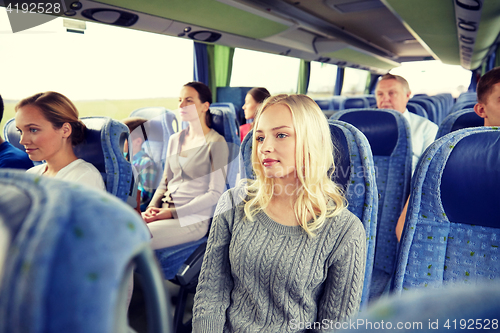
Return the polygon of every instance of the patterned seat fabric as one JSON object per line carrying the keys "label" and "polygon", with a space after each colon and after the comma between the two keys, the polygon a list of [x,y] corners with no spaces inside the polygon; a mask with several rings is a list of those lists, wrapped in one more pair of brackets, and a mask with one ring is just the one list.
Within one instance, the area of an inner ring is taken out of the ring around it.
{"label": "patterned seat fabric", "polygon": [[365,273],[363,292],[361,304],[361,308],[366,308],[369,299],[374,259],[377,227],[378,195],[375,177],[375,170],[370,146],[367,139],[360,131],[350,124],[340,121],[330,120],[329,123],[332,139],[335,149],[335,164],[336,168],[333,180],[340,185],[344,189],[349,211],[358,217],[362,223],[365,229],[367,240],[367,253]]}
{"label": "patterned seat fabric", "polygon": [[440,138],[447,134],[460,129],[472,127],[482,127],[484,123],[484,119],[475,113],[474,109],[469,108],[469,109],[460,110],[452,113],[446,117],[440,125],[436,137],[436,139]]}
{"label": "patterned seat fabric", "polygon": [[333,115],[331,119],[337,119],[351,124],[360,130],[367,138],[372,150],[375,168],[378,193],[378,209],[374,268],[372,275],[370,298],[378,297],[388,285],[393,272],[398,244],[395,232],[395,228],[409,192],[410,185],[412,152],[411,147],[410,131],[408,123],[401,113],[392,110],[374,109],[356,109],[340,112]]}
{"label": "patterned seat fabric", "polygon": [[454,282],[473,284],[500,278],[500,263],[498,259],[500,243],[500,209],[498,191],[500,184],[500,130],[496,127],[483,127],[462,129],[451,133],[434,142],[427,150],[417,166],[412,183],[412,191],[401,242],[393,287],[395,292],[420,287],[437,287]]}
{"label": "patterned seat fabric", "polygon": [[[475,286],[459,284],[452,284],[439,290],[432,289],[416,290],[406,292],[402,295],[395,295],[382,299],[370,307],[367,312],[358,317],[352,327],[357,332],[372,332],[381,330],[385,332],[410,332],[414,333],[426,331],[431,332],[461,332],[467,329],[490,331],[498,330],[500,324],[498,316],[500,312],[500,283],[496,281],[487,281]],[[334,332],[352,332],[353,330],[338,330]],[[344,328],[350,327],[344,324]]]}
{"label": "patterned seat fabric", "polygon": [[150,235],[144,223],[137,213],[120,200],[110,194],[77,184],[11,170],[1,170],[0,175],[0,185],[5,195],[0,198],[0,219],[7,225],[11,238],[5,263],[0,292],[0,333],[35,332],[126,332],[127,320],[126,298],[132,261],[139,255],[147,260],[139,264],[143,273],[145,266],[154,280],[147,278],[157,300],[162,300],[164,308],[158,311],[167,310],[161,278],[149,246]]}

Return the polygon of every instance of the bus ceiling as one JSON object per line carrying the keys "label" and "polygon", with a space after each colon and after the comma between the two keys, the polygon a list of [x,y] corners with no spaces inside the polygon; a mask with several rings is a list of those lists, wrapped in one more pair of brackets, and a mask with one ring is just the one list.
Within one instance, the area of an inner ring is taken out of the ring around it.
{"label": "bus ceiling", "polygon": [[70,9],[65,14],[76,19],[93,21],[206,42],[290,56],[310,61],[316,61],[367,70],[373,73],[383,74],[404,62],[437,59],[446,64],[459,65],[467,69],[475,69],[481,66],[491,54],[497,52],[500,28],[500,1],[470,0],[414,0],[410,1],[392,0],[170,0],[102,0],[98,1],[84,0],[80,1],[64,0]]}

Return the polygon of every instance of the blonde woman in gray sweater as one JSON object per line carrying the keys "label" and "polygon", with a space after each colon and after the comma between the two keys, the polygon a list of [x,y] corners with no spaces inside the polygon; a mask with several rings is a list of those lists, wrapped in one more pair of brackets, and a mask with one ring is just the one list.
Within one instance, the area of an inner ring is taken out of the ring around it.
{"label": "blonde woman in gray sweater", "polygon": [[365,265],[365,232],[360,220],[346,209],[345,200],[338,186],[329,179],[334,170],[333,147],[326,118],[313,100],[304,95],[278,95],[268,98],[257,115],[254,125],[252,159],[256,180],[224,193],[219,201],[211,229],[195,299],[193,322],[193,332],[299,332],[309,329],[321,331],[333,328],[335,322],[344,320],[357,313],[361,298]]}

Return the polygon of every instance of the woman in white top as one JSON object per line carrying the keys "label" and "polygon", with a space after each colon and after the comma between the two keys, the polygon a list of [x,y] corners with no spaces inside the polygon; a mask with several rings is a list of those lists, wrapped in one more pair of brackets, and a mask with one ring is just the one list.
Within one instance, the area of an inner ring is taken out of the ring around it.
{"label": "woman in white top", "polygon": [[29,158],[34,161],[46,161],[46,163],[31,168],[27,172],[79,183],[88,186],[105,190],[104,182],[100,173],[93,165],[77,158],[73,150],[74,146],[82,142],[85,136],[85,126],[79,119],[79,114],[73,103],[65,96],[56,92],[45,92],[36,94],[20,101],[15,107],[16,113],[15,119],[17,128],[21,135],[20,143],[24,146]]}

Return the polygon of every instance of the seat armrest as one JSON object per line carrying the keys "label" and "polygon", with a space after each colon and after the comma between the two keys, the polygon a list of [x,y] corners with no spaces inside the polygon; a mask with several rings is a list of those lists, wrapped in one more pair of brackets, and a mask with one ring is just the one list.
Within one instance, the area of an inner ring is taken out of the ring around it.
{"label": "seat armrest", "polygon": [[199,275],[201,268],[207,244],[206,242],[198,247],[189,257],[179,269],[176,275],[176,279],[180,284],[182,286],[188,285],[193,279]]}

